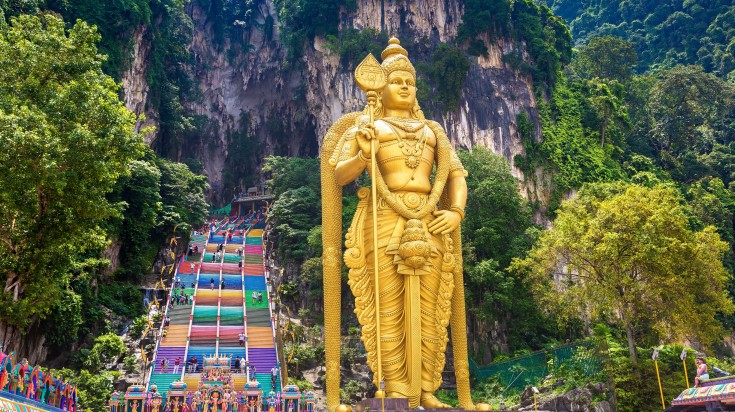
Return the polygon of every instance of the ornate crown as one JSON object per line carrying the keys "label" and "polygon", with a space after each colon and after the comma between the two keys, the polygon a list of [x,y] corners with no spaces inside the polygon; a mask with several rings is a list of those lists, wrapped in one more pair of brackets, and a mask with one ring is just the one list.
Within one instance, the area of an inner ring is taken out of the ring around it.
{"label": "ornate crown", "polygon": [[389,44],[381,54],[382,64],[381,64],[387,75],[394,71],[406,71],[412,74],[415,79],[416,75],[416,70],[408,58],[408,52],[400,45],[400,41],[395,37],[393,37],[389,40]]}

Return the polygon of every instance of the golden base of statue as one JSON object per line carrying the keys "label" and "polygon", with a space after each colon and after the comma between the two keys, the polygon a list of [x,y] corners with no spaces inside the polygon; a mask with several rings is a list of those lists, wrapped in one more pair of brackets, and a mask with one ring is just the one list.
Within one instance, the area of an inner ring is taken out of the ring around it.
{"label": "golden base of statue", "polygon": [[[365,399],[359,402],[354,409],[355,412],[404,412],[413,411],[409,407],[408,398],[371,398],[369,399]],[[465,412],[465,409],[457,408],[424,408],[423,410],[427,412]]]}

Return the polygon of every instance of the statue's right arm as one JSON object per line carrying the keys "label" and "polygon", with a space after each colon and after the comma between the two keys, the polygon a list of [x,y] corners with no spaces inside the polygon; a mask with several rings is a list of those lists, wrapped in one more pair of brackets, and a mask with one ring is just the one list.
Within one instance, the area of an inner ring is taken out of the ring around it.
{"label": "statue's right arm", "polygon": [[353,181],[362,174],[368,163],[365,161],[365,157],[361,155],[356,137],[357,127],[354,127],[347,130],[344,137],[345,141],[339,156],[339,160],[335,169],[335,177],[336,183],[342,186],[346,185]]}

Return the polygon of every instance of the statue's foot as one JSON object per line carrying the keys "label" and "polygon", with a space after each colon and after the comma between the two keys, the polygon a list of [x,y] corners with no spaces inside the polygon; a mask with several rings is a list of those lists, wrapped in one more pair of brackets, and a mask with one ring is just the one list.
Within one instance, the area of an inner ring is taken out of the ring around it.
{"label": "statue's foot", "polygon": [[434,408],[450,408],[451,406],[440,401],[432,393],[426,393],[421,396],[420,405],[425,408],[429,409]]}
{"label": "statue's foot", "polygon": [[475,405],[475,410],[480,411],[488,411],[492,410],[492,408],[489,404],[483,403],[479,403]]}

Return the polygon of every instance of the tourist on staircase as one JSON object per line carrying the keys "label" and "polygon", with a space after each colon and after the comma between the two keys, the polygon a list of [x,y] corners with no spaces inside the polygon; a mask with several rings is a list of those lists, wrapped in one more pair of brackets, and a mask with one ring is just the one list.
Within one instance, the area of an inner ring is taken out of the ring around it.
{"label": "tourist on staircase", "polygon": [[276,364],[271,370],[271,386],[272,388],[276,387],[277,376],[278,374],[278,368]]}

